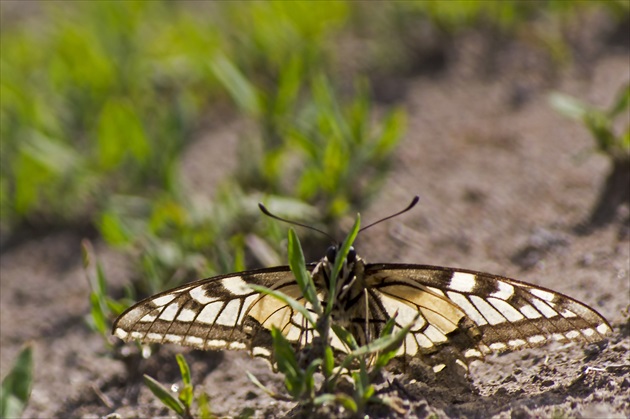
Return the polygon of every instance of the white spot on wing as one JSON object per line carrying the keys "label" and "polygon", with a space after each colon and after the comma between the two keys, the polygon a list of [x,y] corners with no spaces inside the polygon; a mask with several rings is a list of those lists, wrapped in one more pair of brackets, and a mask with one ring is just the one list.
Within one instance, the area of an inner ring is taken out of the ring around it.
{"label": "white spot on wing", "polygon": [[[397,312],[396,322],[404,327],[411,324],[418,313],[417,310],[402,302],[396,299],[385,296],[381,296],[381,301],[384,307],[387,311],[390,317],[393,317]],[[415,331],[422,327],[425,323],[424,319],[420,316],[414,325],[410,330]]]}
{"label": "white spot on wing", "polygon": [[243,308],[239,314],[236,324],[239,325],[241,324],[248,310],[248,309],[255,299],[256,300],[258,297],[258,295],[252,295],[244,299]]}
{"label": "white spot on wing", "polygon": [[300,336],[301,332],[301,329],[293,325],[289,325],[289,330],[285,335],[285,336],[289,341],[293,341],[294,342],[298,340]]}
{"label": "white spot on wing", "polygon": [[123,340],[127,338],[128,334],[127,332],[120,328],[116,328],[115,332],[114,334],[121,339],[123,339]]}
{"label": "white spot on wing", "polygon": [[448,294],[449,298],[466,313],[466,314],[475,324],[479,326],[489,324],[485,319],[477,310],[467,299],[464,295],[450,291]]}
{"label": "white spot on wing", "polygon": [[558,315],[558,313],[544,302],[543,301],[536,298],[532,298],[531,301],[534,305],[545,317],[550,318],[554,317]]}
{"label": "white spot on wing", "polygon": [[163,335],[158,333],[148,333],[147,335],[147,339],[158,341],[163,339]]}
{"label": "white spot on wing", "polygon": [[535,295],[540,298],[548,302],[550,302],[554,300],[555,296],[553,293],[543,290],[535,288],[530,288],[529,290],[531,294]]}
{"label": "white spot on wing", "polygon": [[583,329],[582,332],[585,336],[589,337],[594,335],[595,334],[595,330],[591,328],[586,328],[588,329]]}
{"label": "white spot on wing", "polygon": [[223,310],[215,322],[218,324],[229,326],[234,326],[236,323],[239,316],[240,300],[236,299],[238,300],[233,300],[228,302]]}
{"label": "white spot on wing", "polygon": [[181,343],[183,339],[183,337],[178,335],[171,334],[167,334],[164,336],[164,340],[165,342],[176,343]]}
{"label": "white spot on wing", "polygon": [[434,343],[422,333],[417,333],[413,335],[417,338],[415,339],[421,347],[426,348],[430,348],[434,346]]}
{"label": "white spot on wing", "polygon": [[443,370],[446,366],[445,364],[438,364],[440,365],[435,365],[433,368],[434,373],[438,373]]}
{"label": "white spot on wing", "polygon": [[468,349],[464,354],[465,357],[468,358],[482,358],[482,354],[479,350],[473,349]]}
{"label": "white spot on wing", "polygon": [[457,364],[465,370],[467,371],[468,370],[468,366],[460,359],[456,359],[455,362]]}
{"label": "white spot on wing", "polygon": [[253,293],[253,291],[248,285],[241,277],[237,276],[227,277],[222,279],[221,283],[224,288],[234,295],[238,296],[245,295]]}
{"label": "white spot on wing", "polygon": [[457,291],[469,293],[474,289],[476,282],[474,274],[467,273],[461,272],[454,272],[452,277],[450,281],[449,288]]}
{"label": "white spot on wing", "polygon": [[490,294],[491,297],[495,297],[499,299],[506,300],[512,296],[514,292],[514,287],[511,285],[502,281],[497,282],[499,290]]}
{"label": "white spot on wing", "polygon": [[271,355],[271,350],[270,352],[267,348],[261,347],[254,347],[252,351],[252,354],[255,356],[259,356],[270,357]]}
{"label": "white spot on wing", "polygon": [[189,291],[189,295],[196,301],[201,304],[207,304],[218,300],[215,298],[207,296],[204,285],[201,285],[194,288]]}
{"label": "white spot on wing", "polygon": [[152,312],[147,314],[139,320],[141,322],[150,323],[157,319],[157,315],[154,313],[156,312]]}
{"label": "white spot on wing", "polygon": [[535,335],[527,338],[528,341],[533,344],[537,344],[545,341],[546,339],[546,337],[542,335]]}
{"label": "white spot on wing", "polygon": [[220,310],[223,305],[223,302],[217,302],[206,305],[197,317],[197,321],[208,324],[213,324]]}
{"label": "white spot on wing", "polygon": [[542,314],[533,307],[530,305],[525,305],[521,307],[520,306],[520,311],[529,319],[534,319],[542,317]]}
{"label": "white spot on wing", "polygon": [[179,304],[177,303],[173,303],[166,307],[162,313],[160,314],[159,318],[166,321],[173,321],[179,310]]}
{"label": "white spot on wing", "polygon": [[152,303],[160,307],[165,305],[169,303],[174,299],[175,299],[176,295],[171,294],[160,297],[156,298],[157,299],[152,300]]}
{"label": "white spot on wing", "polygon": [[510,340],[508,343],[509,346],[516,348],[527,344],[526,343],[524,340],[520,339],[513,339],[515,340]]}
{"label": "white spot on wing", "polygon": [[226,347],[227,345],[227,341],[223,340],[207,340],[205,346],[205,347],[210,348],[221,349]]}
{"label": "white spot on wing", "polygon": [[131,334],[131,338],[134,339],[143,339],[144,337],[144,333],[136,331],[132,331]]}
{"label": "white spot on wing", "polygon": [[197,313],[193,310],[184,308],[185,309],[182,309],[177,317],[177,320],[183,322],[190,322],[194,320]]}
{"label": "white spot on wing", "polygon": [[506,318],[503,316],[489,304],[484,300],[480,297],[474,295],[469,297],[473,303],[482,314],[487,321],[492,325],[495,325],[506,322]]}
{"label": "white spot on wing", "polygon": [[230,342],[228,346],[228,349],[239,350],[246,349],[247,347],[245,343],[235,341],[234,342]]}
{"label": "white spot on wing", "polygon": [[406,355],[412,356],[416,355],[416,354],[418,350],[418,345],[412,334],[408,334],[405,338],[405,345]]}
{"label": "white spot on wing", "polygon": [[566,309],[560,313],[563,317],[568,318],[577,317],[577,315],[573,312],[567,309]]}
{"label": "white spot on wing", "polygon": [[524,319],[524,316],[512,306],[510,304],[503,300],[491,297],[487,299],[499,312],[511,322],[515,322]]}
{"label": "white spot on wing", "polygon": [[444,342],[448,340],[446,336],[440,331],[435,327],[432,325],[428,325],[424,331],[423,330],[423,334],[433,342],[439,343]]}
{"label": "white spot on wing", "polygon": [[504,343],[500,342],[494,342],[496,343],[492,343],[489,347],[491,347],[489,348],[495,351],[501,351],[506,349],[507,347]]}
{"label": "white spot on wing", "polygon": [[605,324],[602,323],[596,327],[596,329],[599,333],[603,335],[608,333],[610,332],[610,328]]}
{"label": "white spot on wing", "polygon": [[188,336],[185,338],[185,342],[194,345],[202,345],[203,343],[203,339],[196,336]]}

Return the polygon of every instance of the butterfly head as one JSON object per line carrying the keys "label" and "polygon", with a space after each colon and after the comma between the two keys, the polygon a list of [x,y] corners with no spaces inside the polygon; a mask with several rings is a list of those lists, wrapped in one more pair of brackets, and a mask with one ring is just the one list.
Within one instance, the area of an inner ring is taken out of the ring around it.
{"label": "butterfly head", "polygon": [[[333,245],[328,248],[326,254],[326,258],[327,262],[334,266],[337,256],[339,252],[339,246]],[[350,266],[354,264],[357,258],[356,250],[351,246],[346,257],[346,266]]]}

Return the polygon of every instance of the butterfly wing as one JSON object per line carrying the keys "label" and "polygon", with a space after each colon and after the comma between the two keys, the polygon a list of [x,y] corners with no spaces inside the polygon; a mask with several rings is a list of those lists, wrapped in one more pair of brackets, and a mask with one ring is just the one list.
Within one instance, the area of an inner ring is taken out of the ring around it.
{"label": "butterfly wing", "polygon": [[141,301],[126,310],[114,323],[113,333],[124,341],[137,340],[144,343],[172,343],[189,346],[202,350],[215,349],[249,349],[253,355],[267,358],[271,356],[271,337],[269,331],[273,326],[278,327],[290,341],[303,345],[312,340],[312,331],[301,314],[293,311],[290,307],[273,297],[255,292],[247,285],[252,284],[264,286],[279,291],[304,303],[299,287],[288,266],[284,266],[218,276],[193,282],[158,294]]}
{"label": "butterfly wing", "polygon": [[507,278],[474,271],[434,266],[385,264],[371,264],[366,266],[365,273],[367,287],[380,302],[379,306],[383,313],[373,313],[373,317],[391,317],[397,313],[397,324],[401,327],[410,323],[417,312],[421,315],[412,328],[400,352],[401,355],[431,354],[447,346],[454,349],[465,360],[481,359],[485,354],[539,346],[551,341],[570,341],[593,342],[601,341],[611,331],[611,327],[601,315],[591,308],[565,295],[540,287]]}

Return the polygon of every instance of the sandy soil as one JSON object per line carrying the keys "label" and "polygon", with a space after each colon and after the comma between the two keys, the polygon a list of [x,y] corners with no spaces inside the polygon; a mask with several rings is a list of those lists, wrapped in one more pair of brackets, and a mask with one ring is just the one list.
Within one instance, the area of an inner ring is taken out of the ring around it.
{"label": "sandy soil", "polygon": [[[615,330],[606,346],[559,345],[495,356],[472,367],[472,383],[446,383],[418,372],[396,377],[397,393],[410,416],[527,418],[558,417],[630,417],[630,348],[628,312],[630,305],[630,247],[627,210],[615,223],[586,235],[575,234],[575,226],[587,218],[610,166],[604,157],[586,152],[594,145],[585,129],[551,110],[546,95],[553,89],[605,107],[620,87],[630,79],[627,49],[610,48],[589,57],[588,66],[567,68],[550,80],[538,64],[514,66],[505,52],[495,73],[480,76],[475,50],[463,48],[456,63],[446,73],[429,77],[420,76],[406,80],[404,104],[409,112],[409,129],[396,154],[394,168],[383,190],[362,216],[371,221],[405,206],[413,195],[420,194],[421,204],[410,213],[365,232],[355,245],[364,258],[373,262],[401,262],[453,266],[495,273],[548,287],[581,300],[604,314]],[[143,387],[139,378],[129,376],[123,361],[112,359],[100,337],[90,332],[85,323],[89,292],[80,261],[80,234],[60,232],[26,240],[3,251],[0,263],[0,321],[1,343],[0,366],[4,377],[24,342],[32,341],[35,349],[35,384],[25,417],[96,417],[116,413],[123,417],[173,416]],[[245,372],[250,370],[266,385],[281,392],[282,382],[263,362],[252,360],[243,352],[203,353],[169,346],[141,366],[141,370],[166,384],[178,381],[174,353],[185,351],[193,369],[193,380],[209,394],[214,414],[233,417],[250,408],[256,417],[278,417],[292,410],[293,404],[273,401],[247,380]],[[184,176],[209,194],[233,166],[234,145],[243,129],[238,121],[202,132],[185,155]],[[97,242],[96,249],[115,290],[128,281],[128,260]],[[209,161],[216,163],[214,170],[207,170]]]}

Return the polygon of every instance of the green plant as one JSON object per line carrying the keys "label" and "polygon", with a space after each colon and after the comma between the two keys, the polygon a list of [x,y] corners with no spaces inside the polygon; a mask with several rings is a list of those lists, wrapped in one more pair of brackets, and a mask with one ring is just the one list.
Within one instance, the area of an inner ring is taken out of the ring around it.
{"label": "green plant", "polygon": [[[177,47],[153,36],[150,26],[154,20],[162,21],[171,16],[165,3],[134,2],[119,3],[100,2],[76,4],[62,11],[54,5],[45,5],[50,18],[34,28],[28,26],[3,33],[2,76],[0,87],[3,99],[0,107],[2,152],[0,169],[4,184],[2,221],[13,224],[26,220],[34,224],[46,224],[86,222],[106,201],[110,191],[121,193],[146,190],[148,186],[164,189],[203,98],[207,98],[217,87],[204,81],[203,88],[187,88],[179,81],[192,74],[178,74],[179,80],[169,75],[172,50],[165,52],[166,46]],[[164,29],[168,33],[189,23],[174,18]],[[199,80],[188,77],[186,81],[190,87]],[[146,71],[158,67],[160,72]]]}
{"label": "green plant", "polygon": [[[187,419],[197,418],[208,419],[216,417],[211,413],[208,396],[204,393],[202,393],[196,397],[194,388],[191,377],[190,369],[183,355],[177,353],[176,357],[182,380],[183,386],[178,393],[177,398],[172,395],[170,391],[157,381],[148,375],[144,375],[144,382],[154,395],[167,407],[172,410],[181,417]],[[193,414],[193,408],[195,404],[197,407],[197,412]]]}
{"label": "green plant", "polygon": [[16,360],[10,372],[3,378],[0,390],[0,417],[5,418],[16,417],[20,417],[27,405],[30,397],[33,379],[33,350],[31,344],[27,344],[21,351]]}
{"label": "green plant", "polygon": [[380,186],[389,168],[392,153],[404,130],[405,114],[402,109],[396,108],[387,113],[378,123],[378,128],[374,128],[372,103],[366,82],[357,84],[355,98],[344,104],[326,77],[320,73],[313,75],[305,91],[301,88],[304,64],[297,57],[280,73],[277,89],[269,91],[257,86],[245,77],[233,63],[223,57],[214,63],[217,76],[226,86],[240,108],[257,122],[259,129],[257,140],[249,140],[243,144],[247,152],[242,153],[240,168],[240,180],[246,189],[260,190],[298,198],[321,208],[324,221],[331,225],[352,207],[362,207]]}
{"label": "green plant", "polygon": [[[330,403],[343,407],[353,414],[362,414],[370,403],[384,404],[394,409],[401,410],[392,400],[380,397],[376,394],[373,381],[396,354],[411,326],[409,325],[394,333],[395,318],[389,319],[379,337],[363,346],[359,346],[352,335],[342,327],[334,323],[331,317],[335,298],[336,282],[349,250],[359,230],[360,218],[358,217],[352,229],[339,249],[331,274],[330,288],[326,305],[320,303],[312,277],[306,268],[303,252],[297,236],[293,230],[289,231],[288,249],[290,266],[309,308],[283,293],[259,286],[250,285],[254,290],[277,298],[302,315],[319,336],[313,345],[311,358],[306,366],[298,358],[294,348],[278,329],[272,328],[274,358],[278,369],[284,376],[285,386],[289,395],[289,400],[297,401],[303,409],[311,410]],[[335,354],[329,343],[331,330],[348,349],[347,353]],[[340,390],[340,382],[346,374],[352,378],[352,391],[348,393]],[[265,388],[256,378],[249,374],[251,380],[271,396],[286,399]],[[321,385],[316,389],[314,375],[321,372],[323,379]]]}
{"label": "green plant", "polygon": [[[602,188],[597,202],[591,213],[588,225],[592,227],[602,226],[612,221],[616,215],[619,207],[623,205],[630,205],[630,191],[628,187],[630,183],[630,125],[628,121],[628,111],[630,107],[630,83],[621,87],[612,105],[607,109],[602,110],[584,103],[572,97],[558,93],[550,95],[550,104],[562,114],[573,119],[578,120],[588,129],[595,141],[595,149],[606,156],[610,161],[612,168]],[[618,128],[625,123],[624,128]]]}
{"label": "green plant", "polygon": [[128,288],[128,293],[127,297],[120,300],[116,300],[110,297],[108,293],[106,276],[102,266],[95,258],[93,249],[91,243],[87,240],[83,240],[81,247],[83,259],[83,264],[87,280],[91,290],[89,295],[90,303],[90,315],[88,318],[88,323],[91,328],[102,336],[107,346],[112,347],[109,338],[111,331],[111,320],[119,315],[130,305],[133,300],[131,293]]}

